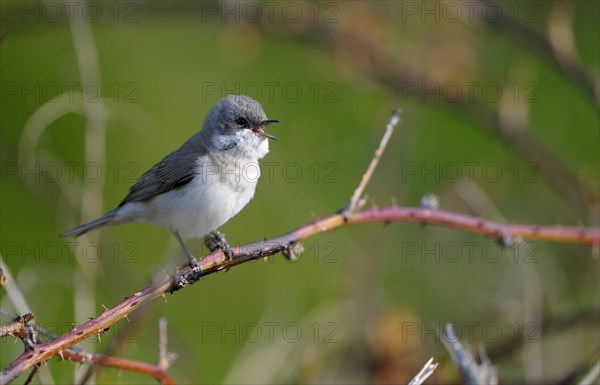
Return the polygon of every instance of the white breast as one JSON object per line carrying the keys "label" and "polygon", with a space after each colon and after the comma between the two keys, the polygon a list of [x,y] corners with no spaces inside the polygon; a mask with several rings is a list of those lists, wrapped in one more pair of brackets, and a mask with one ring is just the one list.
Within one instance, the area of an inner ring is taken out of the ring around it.
{"label": "white breast", "polygon": [[124,215],[126,210],[135,221],[151,222],[168,228],[172,231],[177,231],[184,238],[201,237],[218,228],[239,212],[252,199],[260,174],[258,161],[249,159],[235,163],[229,162],[224,166],[218,167],[213,161],[206,158],[199,158],[197,166],[197,174],[190,183],[180,188],[160,195],[146,202],[133,202],[122,207]]}

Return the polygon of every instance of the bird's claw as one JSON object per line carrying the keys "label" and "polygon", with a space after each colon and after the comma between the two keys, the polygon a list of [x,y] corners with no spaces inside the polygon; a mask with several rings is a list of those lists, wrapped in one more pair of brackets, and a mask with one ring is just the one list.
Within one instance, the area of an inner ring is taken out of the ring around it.
{"label": "bird's claw", "polygon": [[225,238],[223,234],[218,231],[213,231],[206,235],[204,242],[207,248],[212,252],[219,249],[228,257],[228,261],[232,261],[233,257],[233,253]]}

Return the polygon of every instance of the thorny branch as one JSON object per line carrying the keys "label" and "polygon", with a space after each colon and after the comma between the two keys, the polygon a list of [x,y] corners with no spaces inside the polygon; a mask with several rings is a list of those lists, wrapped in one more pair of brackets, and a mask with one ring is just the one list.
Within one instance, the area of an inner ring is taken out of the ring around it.
{"label": "thorny branch", "polygon": [[281,236],[232,248],[233,256],[231,260],[219,249],[198,260],[201,270],[194,270],[187,267],[180,268],[173,276],[168,276],[152,285],[128,297],[112,308],[105,308],[101,314],[87,322],[74,328],[69,332],[49,342],[38,345],[23,354],[6,367],[0,374],[0,385],[8,384],[23,372],[91,336],[106,333],[112,325],[135,310],[158,298],[165,298],[166,293],[172,293],[196,282],[204,277],[238,265],[282,252],[287,253],[302,240],[320,233],[327,232],[347,225],[377,222],[407,221],[439,225],[479,234],[496,239],[504,245],[509,245],[520,239],[530,239],[587,244],[594,246],[600,245],[600,229],[595,228],[514,224],[503,224],[457,213],[427,208],[408,208],[393,206],[383,208],[374,208],[343,214],[343,210],[324,218],[315,220]]}
{"label": "thorny branch", "polygon": [[[167,351],[166,320],[162,318],[159,323],[159,359],[157,364],[153,365],[138,361],[125,358],[113,357],[108,355],[89,352],[75,348],[69,348],[61,351],[57,354],[62,359],[81,363],[96,364],[106,367],[112,367],[116,368],[120,371],[127,370],[137,372],[155,378],[160,384],[167,385],[174,384],[174,381],[168,376],[167,371],[171,363],[176,357],[176,355]],[[27,350],[31,349],[37,344],[41,344],[41,341],[36,337],[40,334],[53,339],[58,337],[41,328],[27,325],[35,317],[30,313],[17,316],[10,324],[0,326],[0,337],[9,336],[22,339],[26,345]],[[28,379],[33,377],[36,372],[32,371]]]}
{"label": "thorny branch", "polygon": [[[167,385],[174,384],[173,380],[168,376],[167,371],[171,363],[177,356],[167,351],[167,326],[166,319],[161,318],[159,322],[159,358],[156,365],[152,365],[142,362],[125,358],[113,357],[109,355],[89,352],[78,348],[68,348],[57,353],[62,359],[80,363],[97,364],[103,367],[114,367],[121,371],[125,370],[132,371],[155,378],[160,384]],[[59,337],[39,326],[27,324],[34,319],[34,315],[30,313],[25,313],[16,317],[0,308],[1,315],[14,319],[8,324],[0,326],[0,337],[11,336],[22,340],[27,351],[42,343],[39,337],[43,336],[52,340]],[[13,279],[7,268],[5,276],[4,270],[0,267],[0,288],[7,282],[7,276]],[[39,366],[35,366],[23,384],[29,384],[38,372]],[[9,288],[14,292],[20,292],[14,282],[8,280],[7,290]],[[47,378],[43,378],[40,382],[44,383]]]}

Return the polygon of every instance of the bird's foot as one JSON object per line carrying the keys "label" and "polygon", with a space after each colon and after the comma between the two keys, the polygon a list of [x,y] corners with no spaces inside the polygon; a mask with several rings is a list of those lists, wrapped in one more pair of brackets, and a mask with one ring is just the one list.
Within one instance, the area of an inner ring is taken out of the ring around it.
{"label": "bird's foot", "polygon": [[189,269],[201,271],[202,270],[198,261],[192,254],[188,255],[189,262],[188,266],[191,268]]}
{"label": "bird's foot", "polygon": [[230,262],[233,258],[233,253],[225,238],[223,234],[216,230],[211,232],[205,237],[204,241],[207,248],[212,252],[218,249],[222,250],[227,257]]}

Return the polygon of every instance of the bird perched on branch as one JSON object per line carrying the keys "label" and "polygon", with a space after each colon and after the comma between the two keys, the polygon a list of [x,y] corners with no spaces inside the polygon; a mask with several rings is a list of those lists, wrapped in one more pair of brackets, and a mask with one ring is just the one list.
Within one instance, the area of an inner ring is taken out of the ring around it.
{"label": "bird perched on branch", "polygon": [[220,247],[230,259],[231,251],[224,237],[217,229],[244,208],[253,197],[260,174],[259,160],[269,152],[269,139],[278,139],[264,131],[265,127],[279,121],[268,119],[259,102],[247,96],[236,96],[228,96],[220,100],[207,114],[202,129],[185,142],[180,148],[169,154],[145,173],[130,187],[129,192],[117,207],[100,217],[78,226],[61,234],[62,237],[78,236],[101,227],[140,222],[147,222],[166,227],[171,231],[188,257],[192,268],[198,268],[196,260],[186,247],[182,239],[206,236],[205,241],[211,252]]}

